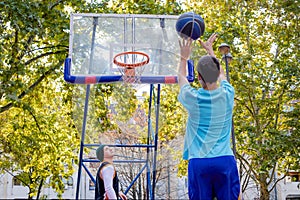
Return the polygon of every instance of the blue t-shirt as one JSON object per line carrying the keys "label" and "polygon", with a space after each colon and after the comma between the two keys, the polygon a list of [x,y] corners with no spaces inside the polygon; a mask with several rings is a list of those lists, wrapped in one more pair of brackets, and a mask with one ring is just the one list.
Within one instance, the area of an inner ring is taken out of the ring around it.
{"label": "blue t-shirt", "polygon": [[186,109],[188,112],[188,117],[184,142],[183,159],[188,160],[194,158],[210,158],[229,155],[233,155],[233,152],[230,146],[230,140],[232,121],[232,114],[234,103],[234,88],[225,80],[220,82],[220,87],[214,90],[196,89],[190,86],[190,84],[186,84],[181,87],[178,99]]}

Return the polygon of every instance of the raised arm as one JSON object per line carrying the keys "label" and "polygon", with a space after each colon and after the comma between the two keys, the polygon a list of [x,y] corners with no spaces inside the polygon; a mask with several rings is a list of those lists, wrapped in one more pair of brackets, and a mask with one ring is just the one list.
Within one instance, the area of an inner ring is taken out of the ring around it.
{"label": "raised arm", "polygon": [[187,73],[187,69],[186,71],[187,65],[187,60],[189,59],[191,52],[191,45],[193,40],[191,39],[180,39],[179,42],[181,57],[179,65],[178,76],[178,83],[180,87],[184,85],[185,84],[189,83],[186,77]]}
{"label": "raised arm", "polygon": [[[201,45],[207,52],[210,56],[216,57],[214,52],[213,49],[213,44],[216,38],[217,38],[217,34],[215,33],[213,33],[206,42],[203,42],[203,41],[199,39],[199,41]],[[226,77],[224,70],[220,64],[220,72],[219,79],[222,80],[227,80]]]}

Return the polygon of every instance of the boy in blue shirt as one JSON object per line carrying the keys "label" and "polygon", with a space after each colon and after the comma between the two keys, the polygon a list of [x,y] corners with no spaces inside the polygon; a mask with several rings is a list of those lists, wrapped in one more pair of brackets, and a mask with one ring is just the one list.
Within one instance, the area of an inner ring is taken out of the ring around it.
{"label": "boy in blue shirt", "polygon": [[234,89],[227,80],[223,69],[216,58],[213,50],[212,45],[218,35],[212,34],[209,39],[205,42],[200,41],[201,46],[206,50],[209,55],[202,56],[197,65],[198,79],[203,87],[198,89],[191,87],[186,77],[186,64],[192,51],[191,46],[193,41],[190,39],[183,39],[179,41],[181,58],[178,76],[178,83],[180,87],[180,91],[178,99],[188,112],[188,117],[184,142],[183,159],[188,160],[188,183],[189,197],[191,200],[195,199],[200,200],[210,200],[217,196],[218,200],[222,199],[229,200],[238,200],[240,192],[240,185],[236,161],[232,150],[230,146],[230,136],[232,124],[232,115],[234,103]]}

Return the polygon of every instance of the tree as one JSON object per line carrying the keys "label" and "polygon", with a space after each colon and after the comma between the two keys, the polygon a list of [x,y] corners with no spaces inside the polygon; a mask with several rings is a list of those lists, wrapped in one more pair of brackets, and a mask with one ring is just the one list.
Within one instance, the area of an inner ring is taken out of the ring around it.
{"label": "tree", "polygon": [[[66,84],[62,79],[61,67],[67,54],[68,46],[69,12],[75,12],[145,14],[181,14],[183,8],[197,12],[205,19],[206,31],[203,38],[207,38],[211,33],[216,31],[220,34],[215,49],[222,42],[232,44],[231,51],[235,58],[230,67],[230,79],[236,90],[236,106],[234,112],[235,131],[237,142],[237,156],[244,170],[260,187],[260,199],[268,199],[277,182],[273,182],[273,172],[278,171],[284,176],[289,169],[299,169],[299,103],[296,103],[299,98],[299,45],[298,20],[299,6],[297,2],[276,0],[268,2],[250,1],[215,1],[213,5],[193,0],[180,4],[176,1],[157,1],[153,0],[141,1],[104,1],[88,4],[84,1],[21,1],[9,1],[5,0],[0,3],[1,12],[0,23],[1,34],[0,39],[1,60],[0,79],[0,119],[2,126],[0,133],[0,168],[10,172],[20,172],[18,178],[30,188],[29,199],[36,195],[39,199],[39,191],[48,177],[52,177],[50,182],[60,195],[63,191],[61,177],[68,177],[72,171],[70,165],[75,157],[79,138],[77,133],[80,128],[80,118],[76,119],[80,113],[74,103],[82,101],[71,99],[78,88],[83,93],[82,87]],[[183,135],[185,114],[176,102],[177,88],[162,87],[160,132],[161,145],[169,145],[170,141]],[[89,122],[90,130],[103,131],[116,128],[107,117],[108,110],[104,103],[109,99],[114,86],[103,84],[95,87],[95,109],[92,117],[101,120]],[[196,44],[194,59],[198,53],[204,53]],[[186,162],[181,162],[180,169],[185,170]],[[104,91],[106,95],[98,97],[99,91]],[[135,99],[129,99],[133,106]],[[134,110],[127,110],[129,115]],[[96,139],[94,134],[90,139]]]}
{"label": "tree", "polygon": [[[49,96],[41,95],[42,89],[37,89],[32,93],[36,98],[26,99],[26,103],[22,102],[10,109],[10,112],[6,112],[0,116],[3,127],[0,132],[1,134],[1,168],[13,175],[17,174],[16,178],[20,180],[23,184],[29,188],[28,198],[35,196],[39,199],[39,193],[41,192],[42,186],[46,184],[46,179],[50,177],[50,184],[60,195],[65,187],[64,186],[61,179],[66,177],[66,179],[74,173],[73,164],[76,158],[75,150],[79,144],[73,140],[78,140],[76,132],[74,130],[71,117],[68,113],[64,112],[64,109],[70,109],[69,104],[65,105],[59,103],[63,99],[59,96],[53,97],[54,92]],[[58,103],[60,105],[60,110],[57,110]],[[9,122],[5,119],[11,119]]]}
{"label": "tree", "polygon": [[76,9],[75,5],[82,6],[85,2],[75,1],[68,3],[45,1],[1,1],[0,5],[1,11],[1,27],[0,48],[2,53],[0,57],[1,61],[0,81],[1,87],[0,119],[2,123],[0,138],[1,142],[0,149],[0,169],[15,175],[29,190],[28,198],[39,197],[41,189],[45,183],[46,179],[50,177],[50,185],[60,196],[64,188],[61,178],[66,178],[73,173],[73,163],[76,159],[76,150],[78,143],[78,139],[72,119],[71,110],[70,87],[63,82],[61,67],[67,54],[68,44],[68,12],[66,8]]}

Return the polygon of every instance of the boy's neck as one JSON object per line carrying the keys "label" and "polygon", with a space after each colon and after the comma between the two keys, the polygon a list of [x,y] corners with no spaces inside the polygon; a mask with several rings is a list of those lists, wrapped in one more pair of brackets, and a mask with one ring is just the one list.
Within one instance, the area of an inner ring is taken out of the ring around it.
{"label": "boy's neck", "polygon": [[217,83],[216,82],[211,84],[210,83],[206,83],[204,87],[203,88],[203,89],[208,90],[214,90],[218,88],[219,87]]}

